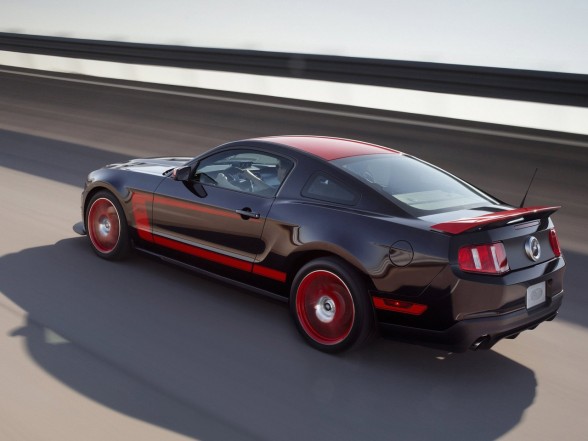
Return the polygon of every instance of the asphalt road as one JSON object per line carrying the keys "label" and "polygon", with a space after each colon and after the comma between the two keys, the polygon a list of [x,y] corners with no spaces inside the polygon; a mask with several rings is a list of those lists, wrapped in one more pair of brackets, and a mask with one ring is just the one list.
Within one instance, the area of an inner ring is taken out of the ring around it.
{"label": "asphalt road", "polygon": [[[588,304],[585,291],[588,245],[585,233],[588,215],[588,140],[564,135],[464,124],[467,131],[428,126],[455,122],[416,118],[419,126],[382,120],[387,114],[201,91],[211,98],[166,94],[0,73],[0,440],[253,440],[531,440],[546,439],[587,440],[588,381],[585,375],[588,358]],[[284,305],[198,276],[138,254],[123,263],[109,263],[94,256],[85,238],[76,236],[70,228],[79,218],[79,197],[86,172],[105,164],[137,156],[192,155],[226,141],[253,136],[302,133],[331,135],[366,140],[398,148],[442,166],[508,202],[519,203],[535,167],[540,169],[526,205],[556,204],[564,207],[554,216],[567,262],[565,303],[557,319],[513,340],[503,341],[490,351],[456,354],[380,339],[364,350],[332,357],[310,349],[297,334]],[[512,131],[513,136],[496,136],[475,132],[479,130]],[[342,111],[373,115],[374,119],[336,115]],[[311,106],[313,111],[284,107],[290,105]]]}

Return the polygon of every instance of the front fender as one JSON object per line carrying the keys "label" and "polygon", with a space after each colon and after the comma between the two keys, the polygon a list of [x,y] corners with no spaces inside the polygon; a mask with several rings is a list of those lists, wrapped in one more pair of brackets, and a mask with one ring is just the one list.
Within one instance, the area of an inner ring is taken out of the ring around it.
{"label": "front fender", "polygon": [[131,200],[133,193],[139,191],[145,193],[152,194],[160,183],[167,177],[161,176],[156,176],[132,171],[106,168],[103,168],[89,173],[82,196],[82,217],[85,227],[85,215],[88,203],[95,193],[101,190],[106,190],[112,193],[119,201],[123,207],[126,218],[131,226],[134,226],[132,205]]}

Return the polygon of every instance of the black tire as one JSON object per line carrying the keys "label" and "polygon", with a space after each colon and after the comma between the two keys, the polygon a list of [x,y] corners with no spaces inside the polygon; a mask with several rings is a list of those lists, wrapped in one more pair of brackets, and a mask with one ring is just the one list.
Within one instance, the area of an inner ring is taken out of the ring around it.
{"label": "black tire", "polygon": [[290,309],[298,330],[310,345],[324,352],[333,353],[361,347],[374,335],[375,325],[374,312],[364,280],[353,267],[341,260],[333,257],[326,257],[310,261],[298,271],[292,283],[290,297]]}
{"label": "black tire", "polygon": [[85,223],[91,245],[95,253],[100,257],[109,260],[119,260],[128,256],[131,250],[131,246],[126,218],[122,206],[115,196],[110,191],[102,190],[93,195],[87,206]]}

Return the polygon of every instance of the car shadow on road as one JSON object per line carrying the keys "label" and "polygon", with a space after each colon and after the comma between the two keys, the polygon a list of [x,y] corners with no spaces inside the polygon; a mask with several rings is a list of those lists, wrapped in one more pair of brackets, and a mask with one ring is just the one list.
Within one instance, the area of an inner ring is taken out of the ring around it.
{"label": "car shadow on road", "polygon": [[120,263],[107,262],[94,256],[84,238],[70,238],[51,245],[23,250],[0,258],[0,292],[28,313],[22,327],[11,330],[12,338],[24,338],[31,358],[59,381],[88,398],[121,413],[196,439],[213,440],[265,439],[280,440],[318,439],[323,440],[397,440],[448,439],[493,440],[513,429],[535,399],[537,383],[533,370],[493,351],[455,354],[379,339],[363,350],[336,356],[320,353],[307,346],[297,334],[285,306],[139,255]]}

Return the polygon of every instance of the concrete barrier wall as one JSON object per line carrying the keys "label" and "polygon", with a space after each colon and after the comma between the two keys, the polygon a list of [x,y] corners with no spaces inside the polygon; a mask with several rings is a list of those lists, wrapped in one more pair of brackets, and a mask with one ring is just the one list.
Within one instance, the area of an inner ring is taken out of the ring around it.
{"label": "concrete barrier wall", "polygon": [[72,73],[97,77],[237,92],[330,103],[472,121],[578,134],[588,135],[588,108],[583,107],[461,95],[386,87],[307,79],[281,77],[209,70],[147,65],[83,59],[6,51],[0,51],[0,65],[56,72]]}

